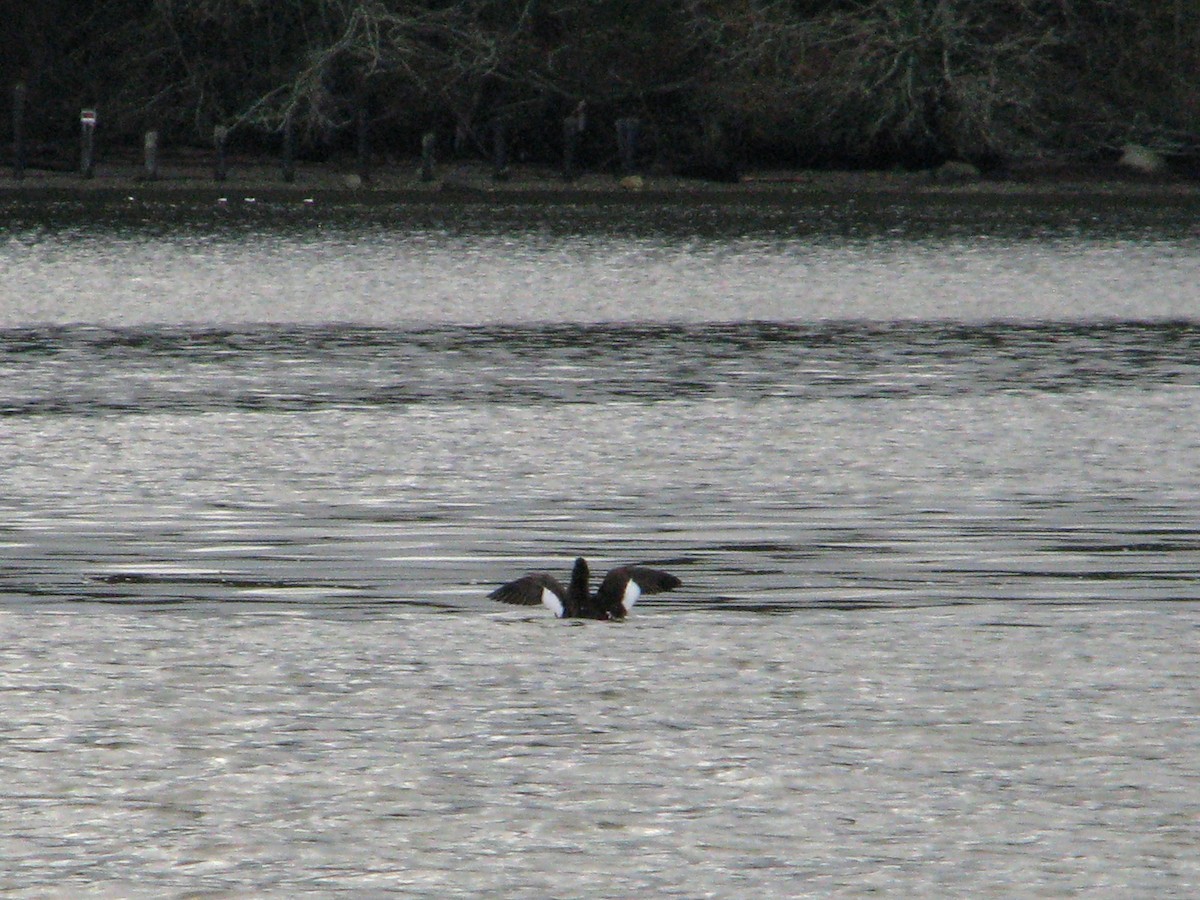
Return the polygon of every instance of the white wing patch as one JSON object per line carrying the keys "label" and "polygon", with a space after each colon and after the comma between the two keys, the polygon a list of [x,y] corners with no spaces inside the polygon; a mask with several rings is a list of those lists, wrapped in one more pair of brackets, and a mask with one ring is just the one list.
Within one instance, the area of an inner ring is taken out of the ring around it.
{"label": "white wing patch", "polygon": [[548,588],[543,587],[541,598],[542,604],[552,611],[558,617],[563,617],[564,611],[564,607],[562,602],[554,592]]}
{"label": "white wing patch", "polygon": [[627,614],[630,611],[641,595],[642,591],[636,582],[631,577],[627,582],[622,599],[622,604]]}

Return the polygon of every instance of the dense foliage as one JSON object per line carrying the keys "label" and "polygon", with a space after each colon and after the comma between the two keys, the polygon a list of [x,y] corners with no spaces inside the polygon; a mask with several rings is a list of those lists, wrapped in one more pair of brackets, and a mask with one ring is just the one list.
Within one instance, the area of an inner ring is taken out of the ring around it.
{"label": "dense foliage", "polygon": [[232,127],[235,141],[266,143],[290,117],[309,153],[351,145],[357,116],[369,121],[376,148],[411,154],[421,133],[435,128],[461,152],[485,152],[492,122],[504,121],[515,153],[548,160],[559,152],[563,117],[587,100],[585,150],[592,165],[603,165],[615,155],[614,119],[636,115],[644,124],[644,146],[666,164],[721,156],[731,149],[749,159],[810,163],[928,162],[955,157],[984,161],[1047,155],[1084,157],[1132,140],[1172,152],[1196,150],[1200,123],[1200,0],[435,0],[9,0],[0,45],[0,111],[8,111],[17,81],[27,84],[26,134],[45,143],[71,137],[82,105],[99,107],[105,140],[133,142],[144,128],[162,128],[173,143],[208,144],[216,125]]}

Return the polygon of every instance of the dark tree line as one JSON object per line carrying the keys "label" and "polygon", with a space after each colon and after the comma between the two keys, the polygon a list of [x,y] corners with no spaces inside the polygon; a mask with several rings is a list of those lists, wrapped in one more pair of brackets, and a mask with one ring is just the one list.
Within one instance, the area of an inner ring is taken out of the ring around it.
{"label": "dark tree line", "polygon": [[1131,141],[1182,154],[1200,148],[1200,0],[429,0],[0,0],[0,110],[13,103],[13,85],[25,84],[27,138],[49,144],[73,137],[81,106],[97,106],[106,141],[134,143],[144,129],[161,129],[171,143],[207,146],[216,127],[230,128],[235,143],[268,146],[288,121],[309,153],[348,148],[360,123],[367,122],[378,146],[414,153],[421,134],[434,128],[462,153],[485,153],[500,122],[516,154],[536,159],[558,158],[562,119],[587,101],[583,149],[591,165],[606,165],[616,156],[613,121],[634,116],[643,123],[643,147],[661,163],[677,166],[739,154],[744,159],[808,164],[921,163],[956,157],[984,161],[1038,156],[1087,157]]}

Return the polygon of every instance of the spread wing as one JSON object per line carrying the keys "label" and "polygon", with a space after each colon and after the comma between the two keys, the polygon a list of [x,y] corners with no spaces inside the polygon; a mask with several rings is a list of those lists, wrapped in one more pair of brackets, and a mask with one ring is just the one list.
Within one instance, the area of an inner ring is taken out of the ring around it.
{"label": "spread wing", "polygon": [[667,572],[643,566],[635,565],[615,568],[606,574],[597,593],[597,600],[601,609],[608,611],[609,615],[615,618],[620,618],[630,611],[640,596],[665,592],[681,586],[682,582],[675,576]]}
{"label": "spread wing", "polygon": [[553,577],[544,573],[529,573],[496,589],[488,595],[489,599],[509,604],[520,605],[544,605],[561,618],[564,614],[567,595],[566,589]]}

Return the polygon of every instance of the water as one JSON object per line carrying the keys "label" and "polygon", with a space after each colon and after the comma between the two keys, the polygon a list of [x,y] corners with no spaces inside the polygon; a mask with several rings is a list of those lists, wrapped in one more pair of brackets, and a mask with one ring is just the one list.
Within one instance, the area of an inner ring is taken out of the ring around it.
{"label": "water", "polygon": [[[1200,232],[1189,204],[855,203],[666,206],[325,208],[232,200],[220,206],[7,207],[0,280],[0,709],[6,722],[0,888],[19,895],[287,895],[347,891],[425,896],[662,896],[1195,894],[1200,801],[1196,772],[1200,495]],[[535,566],[565,577],[575,553],[605,564],[652,560],[682,577],[682,591],[644,599],[627,624],[572,624],[485,600],[494,585]]]}

